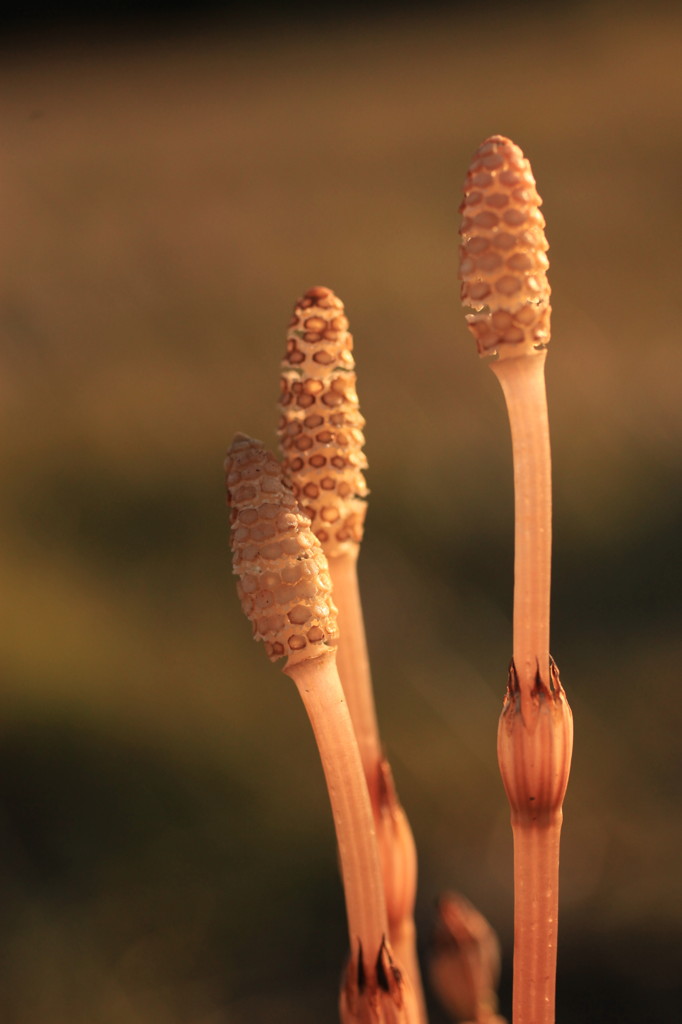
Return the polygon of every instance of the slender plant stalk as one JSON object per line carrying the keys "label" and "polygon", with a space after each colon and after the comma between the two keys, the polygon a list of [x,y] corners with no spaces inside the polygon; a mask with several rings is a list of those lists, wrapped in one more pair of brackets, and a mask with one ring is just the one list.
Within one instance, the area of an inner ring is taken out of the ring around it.
{"label": "slender plant stalk", "polygon": [[466,318],[482,356],[494,357],[490,364],[502,386],[511,425],[515,496],[515,549],[513,655],[508,686],[498,730],[498,762],[510,805],[514,844],[514,1024],[553,1024],[555,1015],[559,849],[563,802],[569,775],[573,736],[572,715],[549,651],[549,623],[551,552],[551,467],[544,370],[549,333],[550,309],[544,219],[530,166],[518,147],[500,135],[486,140],[475,154],[465,185],[460,272],[463,303],[481,311]]}
{"label": "slender plant stalk", "polygon": [[237,434],[226,460],[226,483],[231,515],[234,572],[240,576],[238,590],[244,611],[252,622],[255,639],[262,639],[271,660],[287,657],[284,671],[295,681],[313,727],[329,792],[337,838],[346,903],[351,954],[341,991],[340,1010],[342,1024],[418,1024],[409,983],[394,958],[388,939],[388,923],[380,861],[371,806],[357,742],[336,665],[337,624],[326,558],[282,473],[282,466],[259,442]]}
{"label": "slender plant stalk", "polygon": [[379,735],[357,571],[359,547],[356,543],[354,548],[336,555],[327,556],[340,628],[339,641],[337,651],[337,663],[355,730],[371,801],[375,816],[380,812],[381,778],[380,767],[383,757]]}
{"label": "slender plant stalk", "polygon": [[309,515],[313,529],[327,557],[339,622],[338,667],[356,735],[371,803],[381,858],[391,943],[410,978],[415,1017],[422,1024],[427,1021],[416,948],[414,917],[417,876],[416,850],[409,823],[396,794],[390,769],[383,754],[378,728],[357,573],[357,564],[365,519],[367,487],[362,470],[368,465],[364,453],[364,420],[359,411],[352,338],[343,305],[329,288],[318,287],[310,289],[296,304],[288,332],[287,349],[282,366],[279,435],[285,469],[301,507]]}
{"label": "slender plant stalk", "polygon": [[560,812],[541,827],[533,827],[517,821],[513,827],[515,866],[514,880],[517,903],[515,909],[515,976],[518,980],[513,1001],[513,1020],[518,1021],[538,1021],[554,1020],[558,929],[557,908],[559,848],[562,819]]}
{"label": "slender plant stalk", "polygon": [[417,856],[413,835],[407,817],[397,796],[390,766],[382,752],[378,729],[357,574],[358,544],[356,548],[328,558],[334,596],[338,611],[339,632],[337,663],[357,739],[376,829],[388,915],[389,936],[394,953],[410,980],[409,1000],[413,1020],[426,1024],[427,1018],[417,950],[414,910],[416,896]]}
{"label": "slender plant stalk", "polygon": [[[559,847],[562,818],[562,804],[570,766],[570,746],[555,750],[556,744],[566,740],[567,729],[572,739],[572,725],[558,677],[550,679],[549,630],[551,557],[551,465],[544,367],[547,354],[546,350],[490,364],[503,389],[511,427],[515,494],[515,559],[513,629],[513,680],[500,724],[499,757],[504,784],[511,804],[514,848],[515,927],[513,1018],[515,1024],[551,1024],[554,1020],[557,949],[559,869]],[[534,772],[544,768],[564,780],[559,796]]]}
{"label": "slender plant stalk", "polygon": [[330,798],[337,838],[346,904],[351,949],[362,950],[361,955],[376,956],[387,934],[387,922],[383,887],[374,831],[374,823],[354,732],[337,669],[335,653],[284,666],[284,671],[294,680],[311,722],[319,752]]}
{"label": "slender plant stalk", "polygon": [[552,525],[551,520],[551,459],[544,369],[547,352],[543,350],[527,357],[502,359],[489,365],[502,385],[511,427],[514,473],[515,515],[514,600],[513,615],[513,661],[522,691],[529,695],[539,673],[544,685],[549,686],[549,634]]}

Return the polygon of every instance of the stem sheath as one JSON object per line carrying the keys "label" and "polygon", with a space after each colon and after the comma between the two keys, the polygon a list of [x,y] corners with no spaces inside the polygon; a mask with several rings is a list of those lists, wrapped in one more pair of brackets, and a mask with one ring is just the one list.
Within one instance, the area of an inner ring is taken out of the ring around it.
{"label": "stem sheath", "polygon": [[550,660],[551,688],[545,688],[539,680],[533,693],[524,700],[512,664],[506,698],[498,729],[498,759],[503,783],[510,803],[514,848],[514,925],[513,1024],[554,1024],[557,950],[559,849],[563,802],[569,778],[573,739],[572,715],[554,662]]}

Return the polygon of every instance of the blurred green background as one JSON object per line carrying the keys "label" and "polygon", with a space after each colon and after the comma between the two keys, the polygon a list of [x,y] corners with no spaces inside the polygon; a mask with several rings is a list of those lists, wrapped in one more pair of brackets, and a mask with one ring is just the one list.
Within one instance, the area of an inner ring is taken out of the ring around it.
{"label": "blurred green background", "polygon": [[354,332],[372,492],[360,571],[382,731],[420,852],[419,928],[426,953],[435,897],[444,888],[461,889],[498,928],[505,952],[501,1011],[510,1014],[512,889],[511,834],[495,756],[495,736],[511,644],[512,502],[509,430],[499,386],[476,356],[457,301],[457,208],[468,161],[482,138],[499,131],[517,141],[531,159],[548,220],[554,312],[548,374],[555,482],[553,649],[577,720],[574,765],[565,808],[558,997],[562,1024],[670,1020],[678,1013],[682,917],[680,786],[682,359],[680,332],[682,15],[656,5],[504,8],[297,22],[230,27],[226,20],[170,32],[22,38],[4,46],[0,74],[4,243],[0,384],[2,589],[0,755],[0,1019],[6,1024],[306,1024],[334,1020],[345,923],[326,793],[307,721],[292,685],[251,641],[231,577],[221,460],[235,430],[274,442],[279,361],[293,301],[312,284],[329,284],[344,299]]}

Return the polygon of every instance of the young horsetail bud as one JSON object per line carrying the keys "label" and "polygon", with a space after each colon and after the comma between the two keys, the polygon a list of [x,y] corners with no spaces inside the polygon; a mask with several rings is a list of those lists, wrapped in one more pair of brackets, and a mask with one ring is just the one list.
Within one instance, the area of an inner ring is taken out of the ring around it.
{"label": "young horsetail bud", "polygon": [[544,233],[545,221],[539,208],[541,203],[529,163],[518,146],[503,136],[496,135],[487,139],[475,153],[466,178],[462,205],[460,278],[462,303],[481,312],[467,316],[467,323],[477,342],[479,353],[484,356],[497,355],[500,359],[528,353],[547,345],[550,333],[550,288],[546,277],[548,244]]}
{"label": "young horsetail bud", "polygon": [[273,660],[287,656],[290,663],[319,655],[335,645],[338,637],[336,610],[331,595],[331,582],[325,557],[305,515],[301,512],[289,485],[283,480],[281,464],[258,442],[239,433],[234,439],[225,463],[228,500],[231,507],[231,538],[234,572],[239,576],[238,591],[244,612],[253,624],[254,638],[264,641],[267,654]]}
{"label": "young horsetail bud", "polygon": [[441,1002],[455,1021],[465,1021],[469,1024],[506,1024],[503,1018],[496,1015],[497,1003],[496,989],[499,981],[500,967],[500,948],[496,933],[480,912],[460,894],[446,892],[438,901],[438,916],[430,962],[430,974],[433,987]]}

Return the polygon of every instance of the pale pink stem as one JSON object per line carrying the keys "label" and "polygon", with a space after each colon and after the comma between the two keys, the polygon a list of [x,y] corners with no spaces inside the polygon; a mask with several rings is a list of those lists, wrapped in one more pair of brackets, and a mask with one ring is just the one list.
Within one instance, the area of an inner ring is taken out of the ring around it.
{"label": "pale pink stem", "polygon": [[514,967],[513,1018],[514,1024],[554,1024],[555,1008],[558,914],[559,854],[562,813],[559,809],[550,819],[538,826],[518,823],[513,825],[515,902],[514,925]]}
{"label": "pale pink stem", "polygon": [[337,664],[355,731],[374,813],[379,813],[379,768],[382,756],[372,684],[357,572],[359,545],[353,550],[327,558],[333,586],[334,600],[337,608],[340,634],[337,649]]}
{"label": "pale pink stem", "polygon": [[490,364],[503,389],[510,421],[513,451],[515,507],[514,609],[513,614],[513,659],[522,696],[527,696],[533,688],[538,674],[545,685],[549,686],[549,642],[551,555],[551,459],[544,369],[546,350],[517,358],[506,358]]}
{"label": "pale pink stem", "polygon": [[417,861],[414,841],[409,823],[396,795],[388,764],[384,758],[379,734],[357,572],[359,544],[354,549],[329,557],[328,562],[338,614],[339,632],[337,663],[357,740],[372,807],[383,868],[391,945],[398,960],[406,971],[411,983],[412,1015],[419,1024],[426,1024],[427,1018],[416,946],[416,935],[413,917],[417,878]]}
{"label": "pale pink stem", "polygon": [[285,670],[295,682],[307,711],[316,738],[332,808],[344,888],[351,950],[356,954],[359,944],[367,958],[365,969],[368,975],[388,932],[385,902],[373,817],[356,739],[336,667],[334,654],[285,666]]}

